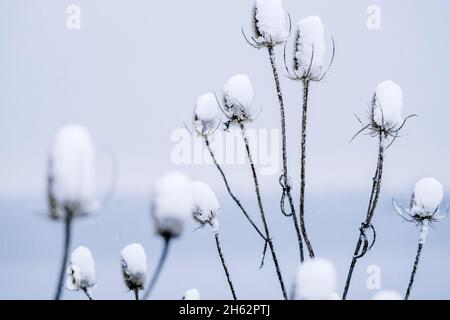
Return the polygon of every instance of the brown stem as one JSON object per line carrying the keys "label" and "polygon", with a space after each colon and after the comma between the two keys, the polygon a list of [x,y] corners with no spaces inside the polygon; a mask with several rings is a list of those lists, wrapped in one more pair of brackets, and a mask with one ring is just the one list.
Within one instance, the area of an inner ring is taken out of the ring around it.
{"label": "brown stem", "polygon": [[367,213],[365,221],[361,224],[359,238],[355,249],[350,267],[348,272],[347,279],[345,285],[342,299],[345,300],[347,296],[355,266],[359,258],[360,258],[365,254],[360,254],[361,247],[363,244],[366,231],[370,228],[371,222],[377,206],[381,189],[382,177],[384,162],[384,153],[385,149],[383,143],[383,135],[380,130],[379,135],[378,155],[377,166],[373,181],[370,199]]}
{"label": "brown stem", "polygon": [[283,175],[283,181],[286,194],[289,204],[292,218],[297,237],[300,255],[300,261],[304,262],[303,245],[302,238],[300,229],[295,210],[295,208],[291,192],[291,188],[288,176],[287,149],[286,121],[285,116],[284,101],[281,88],[276,62],[273,46],[267,46],[270,62],[275,83],[280,110],[281,125],[282,141]]}
{"label": "brown stem", "polygon": [[414,281],[418,266],[421,254],[423,247],[423,243],[419,242],[418,246],[415,260],[410,278],[409,284],[405,295],[405,300],[408,300],[411,292]]}
{"label": "brown stem", "polygon": [[299,206],[300,224],[302,235],[308,249],[309,254],[310,258],[314,258],[314,253],[312,245],[307,233],[305,223],[305,190],[306,168],[306,148],[307,126],[308,94],[309,96],[309,80],[304,78],[303,83],[303,107],[302,114],[301,149],[301,155],[300,178],[300,201]]}
{"label": "brown stem", "polygon": [[227,267],[220,243],[219,235],[216,231],[215,236],[216,245],[218,252],[219,256],[221,260],[222,265],[227,279],[232,295],[234,300],[237,300],[237,298],[233,284]]}
{"label": "brown stem", "polygon": [[205,144],[209,152],[216,167],[221,175],[224,182],[226,188],[229,194],[233,200],[240,209],[246,218],[258,234],[265,240],[266,240],[265,236],[264,235],[250,216],[244,208],[240,201],[234,194],[232,191],[227,178],[223,170],[219,164],[211,147],[208,137],[205,135],[203,136],[205,143]]}
{"label": "brown stem", "polygon": [[247,138],[244,125],[240,122],[240,127],[243,139],[245,144],[247,155],[250,165],[254,182],[257,199],[258,204],[265,233],[265,238],[267,239],[270,250],[272,254],[272,259],[274,263],[278,279],[280,284],[284,299],[286,300],[288,299],[280,268],[279,264],[270,233],[267,221],[265,216],[260,190],[258,179],[255,167],[250,149],[248,138]]}

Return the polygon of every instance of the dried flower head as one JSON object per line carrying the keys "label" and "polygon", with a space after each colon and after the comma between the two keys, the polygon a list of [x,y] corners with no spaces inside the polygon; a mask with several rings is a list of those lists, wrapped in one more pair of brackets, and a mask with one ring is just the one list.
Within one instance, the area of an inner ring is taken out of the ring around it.
{"label": "dried flower head", "polygon": [[68,125],[61,128],[57,134],[53,145],[49,161],[48,182],[48,197],[51,217],[56,219],[61,218],[68,213],[74,216],[80,216],[89,214],[98,207],[95,182],[95,148],[89,133],[85,128],[79,125]]}
{"label": "dried flower head", "polygon": [[256,4],[253,8],[252,15],[252,20],[253,34],[249,39],[245,34],[243,30],[243,34],[247,42],[253,47],[259,49],[263,47],[273,47],[279,44],[286,42],[290,32],[290,21],[288,21],[288,14],[284,11],[281,0],[256,0]]}
{"label": "dried flower head", "polygon": [[199,135],[203,136],[207,136],[213,133],[217,129],[220,124],[219,113],[219,105],[216,96],[212,93],[206,93],[198,98],[195,109],[194,114],[194,126],[195,130]]}
{"label": "dried flower head", "polygon": [[121,267],[124,280],[127,287],[131,290],[142,290],[145,284],[147,275],[147,259],[144,248],[141,244],[135,243],[126,246],[121,252]]}
{"label": "dried flower head", "polygon": [[182,300],[200,300],[200,296],[199,291],[195,288],[194,288],[186,291],[183,296]]}
{"label": "dried flower head", "polygon": [[213,232],[216,233],[218,232],[219,224],[217,216],[220,209],[219,202],[214,192],[206,183],[200,182],[191,182],[191,189],[193,201],[193,216],[196,221],[200,223],[201,227],[208,223],[213,228]]}
{"label": "dried flower head", "polygon": [[67,270],[68,276],[66,283],[66,289],[73,291],[82,290],[86,292],[86,293],[90,292],[96,283],[95,270],[95,264],[91,253],[89,249],[83,246],[80,246],[72,252],[70,264]]}
{"label": "dried flower head", "polygon": [[182,233],[186,223],[191,215],[192,209],[192,199],[190,191],[190,181],[188,177],[181,173],[177,172],[170,172],[162,177],[157,183],[152,201],[152,209],[151,211],[154,222],[155,229],[158,234],[167,239],[179,237]]}
{"label": "dried flower head", "polygon": [[327,259],[319,258],[316,258],[303,262],[298,268],[295,286],[295,294],[297,299],[316,300],[327,300],[334,299],[336,295],[337,283],[337,273],[334,264]]}
{"label": "dried flower head", "polygon": [[224,104],[223,111],[228,120],[226,123],[226,128],[232,125],[238,125],[244,123],[253,121],[255,116],[253,85],[247,75],[239,74],[232,77],[225,83],[224,87],[223,100]]}

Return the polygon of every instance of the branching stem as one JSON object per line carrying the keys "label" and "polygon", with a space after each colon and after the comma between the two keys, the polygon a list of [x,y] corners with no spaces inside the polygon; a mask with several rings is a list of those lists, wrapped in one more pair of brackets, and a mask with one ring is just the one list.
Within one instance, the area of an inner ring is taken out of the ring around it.
{"label": "branching stem", "polygon": [[249,142],[246,134],[244,125],[240,122],[240,127],[243,139],[245,144],[247,155],[250,165],[254,182],[257,199],[258,204],[265,233],[265,238],[266,238],[272,255],[272,259],[274,263],[278,280],[279,281],[284,299],[286,300],[288,299],[280,268],[278,260],[268,226],[265,215],[263,206],[262,201],[258,179],[255,167],[250,149]]}
{"label": "branching stem", "polygon": [[367,230],[374,227],[371,226],[371,221],[375,212],[377,206],[380,193],[381,189],[382,177],[384,161],[384,154],[385,148],[383,142],[383,134],[380,129],[378,136],[379,137],[377,166],[375,174],[373,178],[373,182],[369,204],[367,213],[365,221],[361,224],[359,237],[353,256],[351,264],[349,269],[345,286],[342,299],[345,300],[347,296],[351,281],[354,269],[358,259],[364,256],[368,249],[368,243],[366,235]]}
{"label": "branching stem", "polygon": [[281,122],[282,144],[283,172],[283,188],[286,190],[283,190],[283,194],[285,193],[288,199],[290,209],[293,222],[297,237],[300,255],[300,261],[303,262],[304,260],[303,245],[302,238],[292,196],[288,173],[287,152],[286,118],[285,117],[284,101],[281,88],[275,56],[273,46],[267,46],[268,51],[273,75],[276,87],[277,95],[279,103],[280,109]]}

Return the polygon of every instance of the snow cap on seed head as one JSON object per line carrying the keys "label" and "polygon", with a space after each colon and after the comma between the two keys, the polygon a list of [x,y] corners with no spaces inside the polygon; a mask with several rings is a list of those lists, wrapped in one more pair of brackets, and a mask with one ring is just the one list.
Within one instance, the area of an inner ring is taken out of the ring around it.
{"label": "snow cap on seed head", "polygon": [[216,97],[213,93],[206,93],[198,98],[195,109],[194,114],[194,125],[196,130],[198,134],[203,135],[207,135],[213,131],[217,126],[219,109],[218,104]]}
{"label": "snow cap on seed head", "polygon": [[185,300],[200,300],[200,296],[199,292],[196,288],[192,288],[194,289],[187,290],[184,294],[182,299]]}
{"label": "snow cap on seed head", "polygon": [[434,178],[428,177],[419,180],[415,185],[412,197],[411,204],[411,215],[417,215],[424,218],[431,217],[438,212],[443,199],[444,193],[443,188],[440,182]]}
{"label": "snow cap on seed head", "polygon": [[295,69],[303,75],[312,78],[320,77],[324,60],[326,49],[326,45],[324,37],[324,27],[319,16],[310,16],[298,22],[297,29],[298,27],[297,34],[295,58]]}
{"label": "snow cap on seed head", "polygon": [[327,259],[319,258],[316,258],[303,262],[299,267],[297,273],[295,285],[296,299],[314,300],[327,300],[334,299],[337,287],[337,273],[334,264]]}
{"label": "snow cap on seed head", "polygon": [[95,264],[91,253],[89,249],[83,246],[80,246],[72,252],[71,257],[70,264],[67,270],[67,273],[69,276],[66,281],[66,288],[72,291],[83,290],[88,292],[94,287],[96,283],[95,270]]}
{"label": "snow cap on seed head", "polygon": [[254,112],[253,108],[254,100],[254,96],[253,87],[251,82],[247,75],[239,74],[232,77],[225,83],[224,88],[224,98],[225,110],[228,117],[234,119],[234,121],[241,122],[251,121]]}
{"label": "snow cap on seed head", "polygon": [[390,80],[379,83],[375,92],[372,110],[372,119],[376,126],[385,128],[386,129],[392,129],[402,124],[403,118],[402,114],[403,106],[403,93],[401,88],[394,82]]}
{"label": "snow cap on seed head", "polygon": [[182,173],[176,172],[169,172],[157,181],[153,197],[152,206],[152,215],[154,222],[156,233],[166,238],[174,238],[179,237],[182,233],[186,223],[191,216],[193,203],[190,191],[190,181],[188,177]]}
{"label": "snow cap on seed head", "polygon": [[217,216],[220,209],[219,202],[216,195],[212,189],[206,183],[197,181],[191,183],[191,188],[193,203],[193,216],[199,223],[203,225],[209,223],[212,227],[214,233],[217,233],[219,225]]}
{"label": "snow cap on seed head", "polygon": [[256,38],[255,40],[260,43],[265,43],[273,45],[285,42],[289,35],[289,28],[287,19],[287,15],[283,7],[281,0],[256,0],[255,13],[254,12]]}
{"label": "snow cap on seed head", "polygon": [[401,295],[397,292],[392,290],[383,290],[378,292],[373,296],[372,300],[402,300],[402,299]]}
{"label": "snow cap on seed head", "polygon": [[121,267],[124,280],[127,287],[131,290],[140,290],[144,288],[145,283],[147,275],[147,259],[145,251],[141,244],[135,243],[126,246],[121,252]]}
{"label": "snow cap on seed head", "polygon": [[55,138],[51,152],[49,161],[48,184],[48,189],[50,212],[52,218],[60,218],[70,210],[70,214],[77,216],[88,214],[95,210],[98,205],[96,194],[95,177],[95,148],[88,130],[82,126],[78,125],[66,125],[59,130]]}

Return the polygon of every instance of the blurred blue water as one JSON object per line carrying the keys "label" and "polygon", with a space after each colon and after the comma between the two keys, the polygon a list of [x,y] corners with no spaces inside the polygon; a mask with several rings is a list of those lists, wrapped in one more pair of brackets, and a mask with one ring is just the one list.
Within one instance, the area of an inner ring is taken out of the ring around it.
{"label": "blurred blue water", "polygon": [[[52,299],[62,248],[62,223],[53,222],[40,214],[45,206],[42,199],[1,199],[0,204],[0,299]],[[150,270],[154,269],[161,247],[161,242],[153,233],[148,211],[148,199],[144,197],[117,197],[115,201],[96,216],[80,220],[75,224],[73,246],[86,245],[92,250],[96,263],[98,284],[94,292],[95,299],[131,299],[132,295],[126,291],[121,279],[119,253],[124,246],[132,242],[141,242],[146,249]],[[153,297],[163,299],[179,299],[185,290],[195,287],[199,289],[203,299],[226,299],[230,296],[217,254],[211,232],[207,229],[196,231],[193,223],[182,239],[175,242]],[[403,293],[406,288],[416,248],[418,231],[414,226],[402,222],[393,212],[390,203],[392,197],[384,195],[374,221],[378,234],[378,240],[374,248],[357,266],[349,298],[368,299],[375,293],[366,287],[368,265],[377,264],[382,270],[382,289],[394,289]],[[324,194],[311,196],[308,200],[307,222],[317,255],[331,259],[336,264],[339,275],[339,291],[341,292],[357,236],[357,229],[364,213],[368,197],[360,195],[331,196]],[[281,299],[280,290],[274,276],[271,260],[267,259],[264,269],[259,270],[262,246],[261,242],[232,203],[224,194],[221,198],[223,205],[221,216],[221,233],[224,250],[239,298],[256,299]],[[412,297],[418,299],[450,299],[450,261],[448,221],[437,225],[437,230],[431,230],[420,264]],[[265,203],[287,286],[291,286],[298,259],[298,253],[291,221],[281,216],[276,206],[277,198]],[[65,291],[64,297],[68,299],[84,299],[83,294]],[[243,200],[255,214],[254,197],[250,195]]]}

